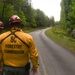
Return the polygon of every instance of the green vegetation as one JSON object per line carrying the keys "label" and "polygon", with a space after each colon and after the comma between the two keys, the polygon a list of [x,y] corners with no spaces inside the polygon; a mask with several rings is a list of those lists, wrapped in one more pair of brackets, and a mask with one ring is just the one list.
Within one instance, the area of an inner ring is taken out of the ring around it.
{"label": "green vegetation", "polygon": [[54,28],[56,27],[52,28],[48,30],[45,32],[48,37],[60,44],[66,48],[73,51],[74,53],[75,51],[75,39],[72,38],[68,36],[64,30],[59,28]]}
{"label": "green vegetation", "polygon": [[72,37],[75,37],[75,32],[73,32],[75,29],[75,0],[61,0],[61,13],[60,20],[61,26],[65,31],[66,29],[67,34],[68,32],[70,36],[72,33]]}
{"label": "green vegetation", "polygon": [[55,20],[54,22],[54,17],[49,18],[48,16],[44,14],[44,12],[39,9],[34,9],[31,4],[31,0],[30,1],[29,3],[29,0],[0,0],[0,20],[4,22],[4,26],[6,31],[8,29],[8,25],[9,19],[12,15],[17,15],[21,18],[22,22],[22,26],[23,24],[22,28],[32,28],[45,27],[49,27],[47,26],[53,25],[54,27],[55,22],[54,24]]}
{"label": "green vegetation", "polygon": [[42,29],[46,28],[47,27],[40,27],[36,28],[24,28],[23,31],[27,33],[31,32]]}

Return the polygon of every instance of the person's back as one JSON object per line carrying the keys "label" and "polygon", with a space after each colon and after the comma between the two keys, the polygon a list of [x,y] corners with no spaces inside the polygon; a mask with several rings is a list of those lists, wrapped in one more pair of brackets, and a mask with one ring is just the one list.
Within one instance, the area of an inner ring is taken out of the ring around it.
{"label": "person's back", "polygon": [[1,33],[0,39],[0,43],[1,49],[0,49],[2,52],[2,56],[1,60],[3,58],[4,71],[5,75],[25,75],[23,74],[28,75],[29,75],[29,71],[30,63],[29,64],[30,58],[33,66],[33,72],[36,72],[38,67],[38,53],[35,46],[32,36],[26,33],[24,33],[20,27],[21,23],[20,25],[21,21],[20,22],[18,18],[17,23],[15,20],[13,23],[9,22],[11,26],[11,30],[2,34]]}

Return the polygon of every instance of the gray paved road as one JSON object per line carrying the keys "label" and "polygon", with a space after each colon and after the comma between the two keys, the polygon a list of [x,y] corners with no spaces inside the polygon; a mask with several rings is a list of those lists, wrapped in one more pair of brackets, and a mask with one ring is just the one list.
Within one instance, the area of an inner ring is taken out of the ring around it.
{"label": "gray paved road", "polygon": [[45,31],[45,29],[41,30],[40,30],[30,33],[33,37],[35,41],[35,43],[39,53],[39,63],[40,65],[38,70],[38,74],[36,75],[75,75],[75,54],[74,54],[61,46],[56,43],[50,39],[46,37],[44,33]]}

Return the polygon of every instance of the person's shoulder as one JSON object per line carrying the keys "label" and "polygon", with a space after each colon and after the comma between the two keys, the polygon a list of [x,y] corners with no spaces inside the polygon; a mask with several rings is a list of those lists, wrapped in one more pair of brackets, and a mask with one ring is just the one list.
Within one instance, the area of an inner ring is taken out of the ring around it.
{"label": "person's shoulder", "polygon": [[22,29],[21,28],[19,33],[23,35],[26,35],[31,36],[27,33]]}
{"label": "person's shoulder", "polygon": [[9,31],[7,31],[3,33],[0,35],[0,37],[2,37],[7,35],[11,32]]}
{"label": "person's shoulder", "polygon": [[33,37],[31,35],[25,32],[21,33],[26,36]]}

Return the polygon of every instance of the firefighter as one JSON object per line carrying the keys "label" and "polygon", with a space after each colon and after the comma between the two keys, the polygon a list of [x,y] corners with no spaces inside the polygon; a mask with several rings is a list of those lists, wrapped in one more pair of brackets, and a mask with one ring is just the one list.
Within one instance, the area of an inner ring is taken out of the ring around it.
{"label": "firefighter", "polygon": [[0,34],[1,34],[4,27],[4,25],[2,21],[0,21]]}
{"label": "firefighter", "polygon": [[38,52],[35,46],[34,41],[32,36],[22,31],[21,27],[22,23],[22,22],[19,16],[15,15],[14,15],[10,17],[9,21],[10,31],[8,31],[0,35],[0,54],[1,52],[0,61],[2,58],[3,62],[3,66],[4,72],[3,70],[3,75],[30,75],[30,61],[32,64],[32,69],[33,75],[37,72],[38,64]]}
{"label": "firefighter", "polygon": [[[0,34],[1,34],[4,27],[4,25],[2,21],[0,21]],[[1,63],[0,68],[0,75],[2,75],[3,71],[3,67]]]}

